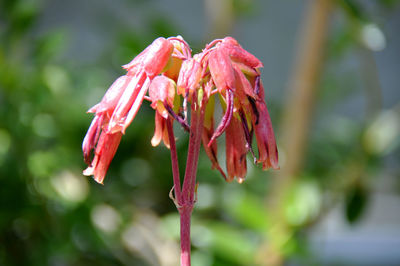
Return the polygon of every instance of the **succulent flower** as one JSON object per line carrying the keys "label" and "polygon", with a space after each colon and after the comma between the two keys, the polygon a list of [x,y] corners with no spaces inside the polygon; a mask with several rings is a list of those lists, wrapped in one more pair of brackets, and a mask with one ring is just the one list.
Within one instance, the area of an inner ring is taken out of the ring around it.
{"label": "succulent flower", "polygon": [[[218,170],[226,181],[230,182],[236,178],[239,183],[243,182],[247,173],[247,153],[251,152],[255,163],[261,163],[264,170],[269,168],[278,169],[278,154],[270,117],[266,105],[263,85],[261,81],[259,68],[263,66],[257,58],[242,48],[235,39],[229,37],[211,42],[202,52],[192,57],[190,47],[181,36],[168,38],[158,38],[149,46],[129,63],[122,67],[127,70],[127,74],[118,78],[107,91],[100,103],[90,108],[88,112],[96,114],[82,143],[84,159],[88,166],[83,172],[84,175],[93,176],[98,183],[103,183],[106,173],[119,145],[122,136],[135,117],[144,99],[148,100],[155,111],[155,131],[150,143],[155,147],[162,142],[170,149],[174,185],[170,195],[176,205],[180,215],[181,233],[181,265],[190,265],[190,218],[196,198],[197,185],[196,176],[200,147],[202,143],[213,168]],[[175,120],[189,133],[189,142],[185,174],[181,188],[179,169],[173,126]],[[218,162],[218,144],[216,139],[225,132],[226,174]],[[214,109],[217,96],[224,113],[219,124],[215,127]],[[257,158],[252,147],[254,133],[256,137],[258,153]]]}
{"label": "succulent flower", "polygon": [[[239,183],[243,181],[247,171],[246,156],[250,151],[256,163],[261,163],[263,169],[278,169],[278,154],[270,117],[266,105],[263,85],[260,79],[260,69],[263,65],[256,57],[245,50],[231,37],[213,41],[200,53],[192,57],[190,48],[183,38],[179,36],[168,38],[158,38],[149,46],[129,63],[122,67],[127,70],[127,74],[118,78],[107,91],[102,100],[87,112],[96,114],[82,144],[85,162],[90,166],[84,171],[84,175],[93,175],[97,182],[102,183],[122,136],[135,117],[144,99],[152,102],[151,106],[155,111],[155,131],[151,143],[155,147],[162,141],[169,149],[171,137],[167,128],[167,124],[176,120],[187,131],[191,131],[191,126],[188,121],[188,105],[192,111],[199,110],[203,115],[195,123],[201,123],[201,141],[213,168],[217,169],[227,181],[231,181],[236,177]],[[216,139],[225,132],[226,148],[226,174],[219,164]],[[217,94],[224,113],[219,124],[215,127],[214,110]],[[258,154],[257,159],[252,148],[252,142],[254,133],[257,141]],[[93,159],[91,154],[94,149]]]}
{"label": "succulent flower", "polygon": [[[203,142],[206,152],[215,168],[222,172],[216,157],[216,147],[213,147],[215,139],[225,132],[226,146],[226,159],[227,177],[222,173],[227,181],[231,181],[236,177],[239,182],[243,181],[246,175],[246,155],[249,151],[255,157],[252,147],[253,134],[255,133],[259,155],[255,162],[261,163],[264,170],[270,168],[279,169],[277,148],[271,121],[265,101],[264,89],[260,79],[260,69],[263,65],[256,57],[245,50],[231,37],[227,37],[221,40],[216,40],[209,44],[203,52],[201,64],[206,70],[202,80],[207,80],[213,84],[214,89],[211,94],[219,94],[224,112],[221,121],[210,138],[210,130],[214,130],[212,125],[205,128],[203,140],[209,139],[207,146]],[[209,123],[206,116],[205,125]]]}

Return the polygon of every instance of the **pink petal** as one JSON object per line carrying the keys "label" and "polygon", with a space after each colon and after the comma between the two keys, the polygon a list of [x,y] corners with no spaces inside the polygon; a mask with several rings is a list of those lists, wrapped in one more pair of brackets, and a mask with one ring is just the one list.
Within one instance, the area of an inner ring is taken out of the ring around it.
{"label": "pink petal", "polygon": [[238,180],[242,180],[246,177],[247,169],[246,157],[247,151],[245,138],[243,130],[241,126],[241,122],[237,118],[233,117],[231,122],[226,130],[226,163],[228,175],[228,181],[232,181],[236,176]]}
{"label": "pink petal", "polygon": [[278,157],[278,153],[274,134],[270,117],[265,103],[260,101],[256,101],[255,104],[258,114],[258,119],[253,119],[254,124],[253,124],[257,141],[257,144],[259,152],[259,157],[258,162],[263,162],[263,168],[268,169],[266,168],[271,167],[274,169],[279,169]]}
{"label": "pink petal", "polygon": [[216,49],[210,53],[209,57],[208,64],[212,78],[216,86],[219,90],[221,92],[229,88],[234,90],[235,86],[235,76],[231,61],[228,55],[225,50],[221,49]]}
{"label": "pink petal", "polygon": [[263,66],[262,62],[253,55],[241,47],[236,40],[231,37],[226,37],[221,44],[221,48],[222,46],[227,52],[232,59],[233,60],[244,64],[250,67],[254,68],[258,68],[263,67]]}
{"label": "pink petal", "polygon": [[86,134],[82,144],[82,148],[84,156],[84,160],[86,164],[90,165],[90,156],[92,149],[94,149],[96,143],[99,137],[100,131],[101,133],[101,128],[103,119],[103,115],[99,115],[101,116],[95,116]]}
{"label": "pink petal", "polygon": [[214,168],[218,170],[226,181],[227,179],[226,175],[220,166],[217,157],[217,143],[213,142],[211,146],[208,145],[209,142],[213,133],[213,122],[212,120],[209,130],[205,127],[203,128],[202,139],[203,146],[207,156],[208,156],[212,164],[212,168],[214,169]]}
{"label": "pink petal", "polygon": [[116,152],[120,142],[122,135],[121,133],[110,134],[102,132],[100,136],[99,141],[96,148],[95,155],[91,166],[84,170],[83,174],[88,176],[93,175],[96,182],[100,183],[102,184],[107,171],[112,160]]}
{"label": "pink petal", "polygon": [[185,95],[188,91],[191,95],[195,89],[199,86],[199,84],[201,77],[202,69],[200,63],[199,63],[194,59],[188,59],[190,60],[185,60],[182,64],[177,83],[178,89],[178,93],[182,95]]}
{"label": "pink petal", "polygon": [[208,144],[208,146],[210,146],[216,138],[220,136],[225,130],[229,124],[231,120],[233,113],[233,93],[230,89],[226,90],[226,96],[227,108],[225,113],[221,121],[210,140]]}
{"label": "pink petal", "polygon": [[140,90],[130,110],[129,111],[123,124],[122,131],[123,134],[125,134],[126,129],[130,124],[133,120],[137,113],[143,101],[144,97],[147,92],[148,88],[150,84],[150,79],[146,79],[146,80]]}
{"label": "pink petal", "polygon": [[130,80],[131,79],[126,76],[125,75],[120,77],[116,80],[114,82],[107,91],[103,97],[100,103],[99,103],[87,111],[90,113],[97,113],[104,112],[112,110],[114,110],[123,93],[125,88],[128,84]]}
{"label": "pink petal", "polygon": [[107,131],[110,133],[114,133],[121,130],[125,121],[125,117],[131,108],[133,103],[136,99],[138,94],[141,89],[146,78],[145,74],[142,72],[138,73],[130,79],[129,78],[129,83],[126,87],[112,115],[109,123]]}

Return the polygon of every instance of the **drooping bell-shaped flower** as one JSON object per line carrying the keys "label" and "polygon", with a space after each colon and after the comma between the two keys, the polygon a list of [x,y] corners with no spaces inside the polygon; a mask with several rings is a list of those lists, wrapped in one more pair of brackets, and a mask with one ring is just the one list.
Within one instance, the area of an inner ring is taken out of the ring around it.
{"label": "drooping bell-shaped flower", "polygon": [[263,169],[267,170],[268,168],[279,169],[278,158],[278,152],[277,148],[271,120],[266,104],[264,100],[264,89],[262,83],[260,82],[259,94],[260,98],[252,103],[253,111],[252,113],[253,119],[252,119],[254,130],[256,137],[259,154],[258,162],[262,163]]}
{"label": "drooping bell-shaped flower", "polygon": [[102,132],[99,138],[97,145],[96,145],[94,158],[90,164],[90,166],[83,171],[83,174],[89,176],[93,175],[96,182],[102,184],[110,164],[116,152],[120,142],[122,136],[122,132],[112,133],[108,133]]}
{"label": "drooping bell-shaped flower", "polygon": [[162,139],[164,144],[168,149],[170,146],[168,132],[166,126],[166,119],[170,119],[168,118],[164,118],[159,112],[155,112],[155,127],[154,134],[151,140],[151,145],[154,147],[159,145]]}
{"label": "drooping bell-shaped flower", "polygon": [[162,117],[167,118],[168,116],[168,112],[166,106],[172,108],[174,104],[174,100],[175,96],[176,86],[175,82],[171,79],[165,76],[157,76],[152,82],[149,89],[149,96],[152,102],[151,107],[157,111]]}
{"label": "drooping bell-shaped flower", "polygon": [[228,176],[228,181],[232,181],[236,177],[240,183],[243,181],[246,175],[247,171],[246,155],[248,151],[246,144],[246,140],[241,123],[240,118],[237,118],[234,116],[231,121],[226,130],[226,164]]}
{"label": "drooping bell-shaped flower", "polygon": [[166,119],[170,119],[168,110],[173,110],[175,96],[176,86],[175,82],[171,79],[165,76],[157,76],[152,82],[149,89],[149,97],[152,102],[151,107],[156,110],[155,117],[155,131],[151,143],[153,146],[157,146],[162,139],[165,145],[165,146],[169,148],[169,141],[168,132],[166,126]]}
{"label": "drooping bell-shaped flower", "polygon": [[191,97],[193,93],[200,85],[202,70],[200,63],[194,58],[186,60],[182,63],[182,64],[177,83],[178,88],[177,93],[183,96],[187,95],[188,99],[191,99]]}
{"label": "drooping bell-shaped flower", "polygon": [[[275,169],[279,169],[277,148],[271,122],[265,101],[263,88],[260,78],[260,73],[259,68],[263,66],[261,62],[253,55],[242,48],[235,39],[229,37],[212,42],[203,53],[203,65],[208,67],[209,71],[209,78],[216,88],[215,93],[219,94],[223,105],[224,114],[218,127],[212,134],[208,146],[214,145],[214,140],[225,132],[226,147],[227,181],[231,181],[235,177],[242,183],[246,174],[246,154],[250,151],[255,157],[252,147],[253,135],[255,132],[258,150],[258,157],[255,161],[262,164],[263,169],[271,168]],[[216,150],[216,146],[211,150],[206,151],[212,163],[213,167],[218,169],[216,155],[211,151]],[[209,136],[210,132],[207,130],[205,136]]]}
{"label": "drooping bell-shaped flower", "polygon": [[[171,57],[174,46],[169,40],[162,38],[158,38],[149,46],[129,63],[123,66],[128,71],[127,74],[119,78],[113,83],[104,96],[101,102],[90,108],[88,112],[95,113],[95,117],[82,144],[85,161],[89,166],[84,172],[85,175],[94,175],[95,181],[102,182],[109,165],[118,147],[121,136],[132,121],[137,113],[149,88],[151,81],[165,68]],[[93,160],[91,162],[91,150],[95,151]]]}

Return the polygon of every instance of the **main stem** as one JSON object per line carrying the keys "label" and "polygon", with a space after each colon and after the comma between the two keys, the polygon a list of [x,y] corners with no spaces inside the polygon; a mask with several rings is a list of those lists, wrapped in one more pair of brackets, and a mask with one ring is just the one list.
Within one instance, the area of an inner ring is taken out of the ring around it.
{"label": "main stem", "polygon": [[191,215],[193,207],[194,206],[181,206],[183,207],[179,209],[180,219],[180,226],[181,248],[181,256],[180,260],[181,262],[181,266],[190,266],[191,264],[191,241],[190,237]]}
{"label": "main stem", "polygon": [[204,108],[202,108],[196,103],[192,104],[190,135],[185,175],[182,190],[181,199],[178,199],[179,206],[180,222],[181,246],[181,266],[191,266],[190,252],[191,248],[190,233],[191,215],[195,201],[196,185],[196,176],[199,153],[204,117]]}

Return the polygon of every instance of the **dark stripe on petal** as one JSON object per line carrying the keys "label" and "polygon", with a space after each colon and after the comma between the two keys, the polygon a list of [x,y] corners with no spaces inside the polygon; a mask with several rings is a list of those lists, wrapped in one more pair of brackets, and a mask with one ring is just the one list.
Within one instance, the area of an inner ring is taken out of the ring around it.
{"label": "dark stripe on petal", "polygon": [[248,96],[249,97],[247,97],[249,101],[252,108],[252,110],[256,118],[255,125],[258,125],[259,121],[259,112],[256,106],[256,104],[254,100],[253,98],[252,100],[252,98]]}
{"label": "dark stripe on petal", "polygon": [[239,112],[239,114],[241,118],[242,125],[245,135],[246,144],[248,151],[249,149],[253,157],[254,163],[256,163],[257,159],[253,150],[252,145],[253,131],[250,132],[248,127],[247,120],[244,113],[242,109]]}

